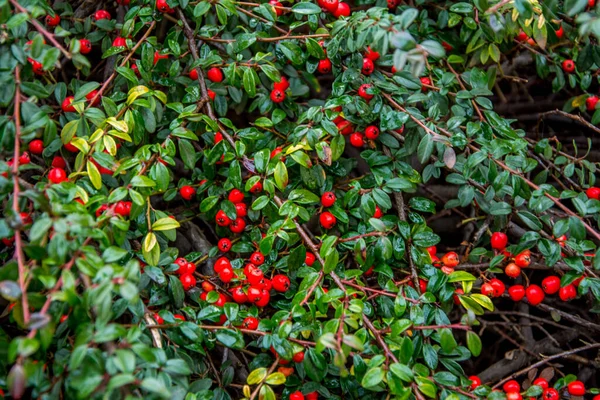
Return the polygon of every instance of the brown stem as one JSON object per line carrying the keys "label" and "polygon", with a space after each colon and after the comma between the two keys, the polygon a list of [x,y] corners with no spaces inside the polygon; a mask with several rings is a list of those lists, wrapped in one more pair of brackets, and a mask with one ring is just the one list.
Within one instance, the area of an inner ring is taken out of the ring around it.
{"label": "brown stem", "polygon": [[19,4],[17,0],[10,0],[11,4],[21,13],[25,13],[28,17],[28,21],[33,25],[38,32],[48,39],[49,42],[55,47],[61,51],[66,58],[71,59],[72,57],[70,53],[55,39],[54,35],[50,33],[35,19],[31,17],[26,9]]}
{"label": "brown stem", "polygon": [[[255,39],[259,42],[275,42],[285,40],[304,40],[308,38],[330,38],[330,34],[312,34],[308,35],[287,35],[276,37],[258,37]],[[214,38],[199,36],[200,39],[207,42],[224,43],[232,43],[236,41],[236,39],[230,39]]]}
{"label": "brown stem", "polygon": [[371,232],[369,233],[363,234],[350,237],[346,238],[340,238],[338,239],[338,243],[350,242],[353,241],[368,237],[385,236],[385,233],[381,232]]}
{"label": "brown stem", "polygon": [[[450,70],[455,76],[462,90],[466,91],[467,90],[461,79],[460,75],[456,72],[449,62],[446,62],[447,66]],[[475,109],[481,121],[485,121],[485,119],[479,107],[475,101],[476,100],[472,99],[471,102]]]}
{"label": "brown stem", "polygon": [[278,354],[276,358],[276,359],[269,369],[265,377],[258,385],[252,393],[250,399],[250,400],[254,400],[258,395],[260,390],[264,384],[269,375],[271,375],[277,366],[279,362],[280,358]]}
{"label": "brown stem", "polygon": [[[20,147],[21,125],[20,106],[21,102],[20,79],[20,69],[18,65],[15,68],[15,81],[16,87],[14,101],[14,113],[15,133],[12,172],[13,178],[13,200],[12,207],[14,214],[20,218],[19,199],[19,193],[20,189],[19,182],[19,167]],[[15,251],[17,258],[19,281],[19,285],[21,292],[21,299],[23,311],[23,317],[25,326],[29,323],[30,315],[28,303],[26,278],[27,272],[22,245],[20,226],[14,231],[15,247]]]}
{"label": "brown stem", "polygon": [[396,363],[398,363],[398,359],[396,357],[391,351],[385,342],[378,330],[374,326],[367,316],[363,314],[363,322],[375,337],[376,341],[379,343],[385,354],[386,358],[390,358]]}

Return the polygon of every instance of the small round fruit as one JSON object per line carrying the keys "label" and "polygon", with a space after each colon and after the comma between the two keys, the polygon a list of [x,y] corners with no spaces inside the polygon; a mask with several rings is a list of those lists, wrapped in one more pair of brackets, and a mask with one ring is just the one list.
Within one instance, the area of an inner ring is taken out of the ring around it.
{"label": "small round fruit", "polygon": [[224,78],[224,75],[220,68],[214,67],[213,67],[208,70],[207,74],[207,78],[211,81],[217,83],[222,82]]}
{"label": "small round fruit", "polygon": [[350,16],[351,12],[350,7],[347,3],[339,2],[338,6],[334,13],[333,12],[334,17],[339,18],[343,16],[346,17]]}
{"label": "small round fruit", "polygon": [[180,188],[180,194],[182,198],[186,200],[190,200],[195,196],[196,192],[196,190],[192,187],[188,185],[187,185]]}
{"label": "small round fruit", "polygon": [[506,393],[506,400],[521,400],[523,399],[522,395],[518,392],[508,392],[510,393]]}
{"label": "small round fruit", "polygon": [[223,210],[219,210],[216,215],[215,218],[216,224],[223,227],[228,226],[230,225],[232,221],[231,220],[226,214]]}
{"label": "small round fruit", "polygon": [[559,393],[556,389],[552,388],[548,388],[543,390],[542,397],[543,400],[558,400],[560,397]]}
{"label": "small round fruit", "polygon": [[244,196],[243,192],[238,189],[235,189],[231,190],[228,196],[229,201],[230,201],[235,204],[242,202],[243,202],[244,198]]}
{"label": "small round fruit", "polygon": [[505,268],[505,273],[508,277],[513,278],[517,278],[521,273],[521,268],[514,263],[509,263]]}
{"label": "small round fruit", "polygon": [[600,99],[600,98],[594,95],[592,95],[586,99],[586,109],[591,112],[591,111],[595,111],[596,107],[597,104]]}
{"label": "small round fruit", "polygon": [[189,72],[188,76],[193,80],[198,80],[199,75],[197,69],[193,69]]}
{"label": "small round fruit", "polygon": [[445,267],[453,268],[456,267],[459,263],[459,257],[457,253],[455,252],[448,252],[441,259],[441,261]]}
{"label": "small round fruit", "polygon": [[269,304],[270,299],[270,295],[269,291],[265,289],[261,289],[261,298],[253,303],[258,307],[264,307]]}
{"label": "small round fruit", "polygon": [[79,40],[80,48],[80,53],[86,55],[84,54],[88,54],[91,52],[92,48],[91,42],[87,39],[81,39]]}
{"label": "small round fruit", "polygon": [[277,16],[281,16],[283,14],[284,10],[278,7],[282,7],[282,5],[279,1],[275,0],[270,0],[269,3],[270,5],[274,6],[273,8]]}
{"label": "small round fruit", "polygon": [[591,187],[586,190],[586,194],[588,198],[593,199],[600,200],[600,188],[596,187]]}
{"label": "small round fruit", "polygon": [[481,294],[482,294],[489,297],[493,297],[494,293],[494,289],[491,284],[487,283],[484,283],[481,287]]}
{"label": "small round fruit", "polygon": [[423,93],[427,92],[429,88],[426,86],[431,86],[432,84],[431,79],[428,77],[421,77],[420,80],[422,85],[421,90]]}
{"label": "small round fruit", "polygon": [[224,283],[229,283],[234,277],[234,273],[232,269],[230,268],[223,268],[219,274],[219,276],[220,280]]}
{"label": "small round fruit", "polygon": [[364,84],[359,87],[358,92],[359,96],[368,101],[372,99],[375,96],[373,95],[368,93],[368,90],[373,86],[370,84]]}
{"label": "small round fruit", "polygon": [[264,258],[263,254],[257,251],[257,252],[252,253],[250,257],[250,262],[255,265],[258,266],[262,265],[264,262]]}
{"label": "small round fruit", "polygon": [[570,395],[575,396],[584,396],[586,391],[585,386],[582,381],[576,381],[572,382],[567,385],[567,389]]}
{"label": "small round fruit", "polygon": [[527,299],[531,305],[536,305],[541,304],[545,297],[544,291],[537,285],[530,285],[526,290],[526,295]]}
{"label": "small round fruit", "polygon": [[380,218],[384,215],[382,211],[379,206],[376,206],[375,209],[375,211],[373,215],[373,218]]}
{"label": "small round fruit", "polygon": [[64,169],[60,168],[52,168],[48,174],[48,180],[54,184],[58,184],[60,183],[68,180],[67,175]]}
{"label": "small round fruit", "polygon": [[541,377],[539,377],[533,381],[533,385],[539,386],[543,389],[545,389],[549,387],[548,381],[545,379]]}
{"label": "small round fruit", "polygon": [[320,216],[319,218],[321,226],[326,229],[330,229],[334,227],[337,221],[335,216],[329,212],[323,212]]}
{"label": "small round fruit", "polygon": [[380,133],[379,129],[376,126],[372,125],[370,126],[368,126],[365,130],[365,135],[367,139],[372,140],[376,140],[378,137]]}
{"label": "small round fruit", "polygon": [[318,400],[318,392],[313,392],[306,394],[305,399],[308,400]]}
{"label": "small round fruit", "polygon": [[525,268],[529,266],[531,261],[531,253],[529,250],[525,250],[517,255],[515,258],[515,263],[518,267],[522,268]]}
{"label": "small round fruit", "polygon": [[504,384],[503,387],[504,392],[508,393],[515,392],[519,392],[520,390],[520,384],[515,380],[510,380]]}
{"label": "small round fruit", "polygon": [[231,232],[235,233],[239,233],[243,232],[246,226],[245,222],[242,218],[238,217],[230,223],[229,227]]}
{"label": "small round fruit", "polygon": [[43,153],[44,147],[43,145],[43,141],[39,139],[33,139],[28,145],[28,150],[33,154],[40,155]]}
{"label": "small round fruit", "polygon": [[46,24],[50,27],[54,27],[58,26],[61,20],[60,16],[57,14],[56,14],[53,16],[47,15],[45,19]]}
{"label": "small round fruit", "polygon": [[317,71],[323,74],[330,73],[332,69],[332,65],[331,61],[327,58],[318,61]]}
{"label": "small round fruit", "polygon": [[491,280],[490,279],[489,284],[493,287],[494,291],[493,296],[496,297],[500,297],[505,291],[505,286],[503,282],[498,279],[495,278]]}
{"label": "small round fruit", "polygon": [[174,11],[173,10],[168,4],[166,0],[157,0],[156,3],[156,7],[160,12],[165,13],[171,13]]}
{"label": "small round fruit", "polygon": [[542,288],[545,293],[550,295],[554,294],[558,292],[560,288],[560,278],[556,276],[548,276],[542,280]]}
{"label": "small round fruit", "polygon": [[196,286],[196,280],[194,276],[190,274],[185,274],[187,275],[182,275],[180,278],[181,283],[185,291],[186,290],[187,291]]}
{"label": "small round fruit", "polygon": [[569,60],[564,60],[562,63],[562,68],[564,72],[569,73],[569,74],[574,72],[576,68],[575,63],[573,60],[567,59]]}
{"label": "small round fruit", "polygon": [[281,91],[284,92],[290,87],[290,83],[289,82],[285,76],[281,76],[280,81],[278,82],[274,82],[273,84],[273,88]]}
{"label": "small round fruit", "polygon": [[375,67],[374,66],[373,60],[370,59],[365,57],[364,59],[363,57],[362,72],[365,75],[371,75],[374,71]]}
{"label": "small round fruit", "polygon": [[251,193],[256,194],[262,192],[263,188],[262,183],[259,181],[257,181],[249,190]]}
{"label": "small round fruit", "polygon": [[[112,45],[112,47],[125,47],[127,46],[126,39],[122,37],[117,37],[113,40]],[[137,68],[137,65],[136,66]]]}
{"label": "small round fruit", "polygon": [[273,89],[270,94],[270,98],[273,102],[277,104],[283,102],[285,99],[285,92],[279,89]]}
{"label": "small round fruit", "polygon": [[305,398],[303,394],[299,391],[297,391],[290,394],[289,400],[305,400]]}
{"label": "small round fruit", "polygon": [[380,53],[371,49],[372,48],[368,47],[367,48],[365,52],[365,57],[373,61],[375,61],[379,59],[380,57]]}
{"label": "small round fruit", "polygon": [[231,290],[232,295],[233,299],[237,304],[243,304],[247,302],[248,302],[248,298],[246,294],[241,286],[236,287]]}
{"label": "small round fruit", "polygon": [[481,379],[477,376],[473,375],[474,376],[469,376],[469,378],[468,378],[471,382],[470,388],[473,390],[480,386],[482,383]]}
{"label": "small round fruit", "polygon": [[285,292],[289,289],[290,285],[290,281],[288,277],[286,275],[278,274],[273,277],[272,282],[273,289],[277,291],[278,292]]}
{"label": "small round fruit", "polygon": [[339,0],[322,0],[321,3],[323,9],[327,12],[332,13],[332,14],[336,12],[339,5]]}
{"label": "small round fruit", "polygon": [[259,322],[257,318],[250,316],[244,319],[242,323],[242,328],[245,329],[251,330],[255,330],[258,328]]}
{"label": "small round fruit", "polygon": [[515,285],[510,287],[509,286],[508,293],[509,295],[512,300],[516,302],[521,301],[525,296],[525,290],[524,286],[520,285]]}
{"label": "small round fruit", "polygon": [[365,143],[364,141],[364,137],[361,133],[357,132],[356,132],[352,134],[351,134],[349,139],[352,146],[359,148],[363,147]]}
{"label": "small round fruit", "polygon": [[97,21],[104,19],[110,20],[111,18],[111,16],[109,12],[105,10],[101,9],[102,10],[97,10],[94,14],[94,19]]}
{"label": "small round fruit", "polygon": [[529,38],[527,34],[522,30],[517,34],[516,39],[516,40],[520,42],[524,42],[528,40]]}
{"label": "small round fruit", "polygon": [[310,252],[306,252],[305,261],[305,262],[308,266],[312,266],[316,260],[316,258],[314,254]]}
{"label": "small round fruit", "polygon": [[99,93],[98,90],[93,90],[90,92],[85,96],[86,100],[88,100],[92,106],[95,106],[99,104],[101,100],[101,96],[97,94]]}
{"label": "small round fruit", "polygon": [[231,248],[232,244],[230,239],[226,238],[221,238],[218,243],[218,249],[222,252],[228,252]]}
{"label": "small round fruit", "polygon": [[332,192],[324,192],[321,198],[321,202],[322,206],[326,207],[330,207],[334,205],[336,198],[335,194]]}
{"label": "small round fruit", "polygon": [[74,100],[74,96],[67,96],[63,101],[61,105],[61,107],[64,112],[76,112],[76,110],[72,104],[73,100]]}
{"label": "small round fruit", "polygon": [[243,217],[247,216],[247,206],[244,202],[235,204],[236,212],[237,217]]}
{"label": "small round fruit", "polygon": [[508,239],[507,235],[502,232],[494,232],[490,240],[492,249],[501,250],[505,249],[508,243]]}
{"label": "small round fruit", "polygon": [[560,288],[559,292],[559,296],[562,301],[566,302],[575,299],[577,296],[577,290],[573,284],[570,284]]}
{"label": "small round fruit", "polygon": [[232,268],[230,260],[226,257],[219,257],[215,262],[214,267],[213,265],[214,270],[216,273],[220,273],[223,269],[228,268]]}

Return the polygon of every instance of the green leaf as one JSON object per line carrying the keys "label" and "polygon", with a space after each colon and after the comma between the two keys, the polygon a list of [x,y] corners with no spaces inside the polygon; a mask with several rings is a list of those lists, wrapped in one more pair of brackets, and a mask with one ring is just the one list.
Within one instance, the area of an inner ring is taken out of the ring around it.
{"label": "green leaf", "polygon": [[366,388],[371,388],[376,386],[382,382],[385,374],[384,370],[380,367],[376,367],[369,370],[367,372],[363,377],[361,381],[361,385]]}
{"label": "green leaf", "polygon": [[318,14],[322,11],[321,10],[319,6],[313,3],[307,2],[301,2],[296,4],[292,7],[292,11],[297,14],[303,15]]}
{"label": "green leaf", "polygon": [[257,368],[250,373],[247,378],[247,384],[250,385],[256,385],[263,381],[267,376],[268,371],[267,368]]}
{"label": "green leaf", "polygon": [[276,166],[274,172],[274,174],[275,182],[278,188],[282,191],[284,191],[288,184],[288,174],[287,169],[284,163],[280,161],[279,161]]}
{"label": "green leaf", "polygon": [[102,186],[102,179],[99,171],[97,167],[91,161],[87,161],[86,165],[87,169],[87,172],[91,182],[96,189],[100,189]]}
{"label": "green leaf", "polygon": [[162,231],[174,229],[175,229],[181,226],[180,225],[178,221],[172,218],[166,217],[167,218],[162,218],[156,221],[152,224],[152,230],[155,231]]}
{"label": "green leaf", "polygon": [[467,346],[473,355],[474,356],[476,357],[480,355],[482,348],[482,344],[481,340],[477,334],[471,331],[467,331]]}

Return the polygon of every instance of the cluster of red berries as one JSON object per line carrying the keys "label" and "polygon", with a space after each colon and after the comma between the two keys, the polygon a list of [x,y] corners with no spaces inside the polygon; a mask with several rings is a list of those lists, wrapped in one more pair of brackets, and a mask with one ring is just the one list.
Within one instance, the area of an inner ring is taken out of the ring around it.
{"label": "cluster of red berries", "polygon": [[[131,212],[132,202],[128,201],[118,201],[112,209],[115,215],[119,215],[123,217],[129,217]],[[110,209],[109,205],[103,204],[96,211],[96,217],[98,217],[106,211]],[[83,203],[79,198],[75,200],[83,204]]]}
{"label": "cluster of red berries", "polygon": [[178,270],[175,272],[179,275],[179,279],[185,291],[187,291],[196,286],[196,279],[193,274],[196,270],[196,265],[192,262],[188,262],[185,258],[181,257],[175,260],[175,264],[179,266]]}
{"label": "cluster of red berries", "polygon": [[457,253],[453,251],[448,252],[443,255],[441,259],[437,257],[437,246],[429,246],[427,250],[431,258],[433,265],[441,269],[443,273],[450,274],[454,272],[454,268],[458,265],[460,261]]}
{"label": "cluster of red berries", "polygon": [[339,18],[343,16],[346,17],[350,16],[351,12],[349,4],[338,0],[317,0],[318,5],[320,6],[323,12],[329,13],[333,15],[334,17]]}
{"label": "cluster of red berries", "polygon": [[280,81],[273,84],[273,89],[270,94],[271,100],[275,103],[280,103],[284,101],[286,96],[285,92],[290,86],[289,82],[285,76],[281,76]]}
{"label": "cluster of red berries", "polygon": [[[557,400],[561,398],[558,390],[549,386],[548,380],[542,377],[537,377],[532,383],[532,385],[539,386],[542,390],[542,400]],[[515,380],[510,380],[503,384],[502,388],[505,394],[507,400],[521,400],[524,398],[520,392],[521,390],[521,385]],[[584,396],[586,392],[585,386],[583,382],[577,380],[567,384],[566,391],[572,396]],[[471,386],[469,387],[473,390],[480,386],[482,382],[480,378],[476,376],[470,376]],[[600,400],[600,395],[596,395],[592,400]]]}

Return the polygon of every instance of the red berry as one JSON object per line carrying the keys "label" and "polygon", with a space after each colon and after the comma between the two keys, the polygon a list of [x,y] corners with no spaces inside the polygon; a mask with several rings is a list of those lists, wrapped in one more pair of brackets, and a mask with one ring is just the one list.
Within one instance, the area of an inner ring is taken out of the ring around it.
{"label": "red berry", "polygon": [[539,377],[533,381],[533,385],[535,385],[539,386],[543,389],[545,389],[549,387],[548,381],[546,379]]}
{"label": "red berry", "polygon": [[238,217],[230,223],[229,228],[230,226],[230,231],[234,233],[239,233],[243,232],[246,226],[245,222],[242,218]]}
{"label": "red berry", "polygon": [[207,93],[208,95],[211,100],[214,101],[216,97],[216,93],[213,91],[209,89],[208,88]]}
{"label": "red berry", "polygon": [[43,142],[42,140],[38,139],[34,139],[29,143],[28,148],[28,149],[32,154],[41,155],[44,149]]}
{"label": "red berry", "polygon": [[325,74],[331,72],[332,68],[332,64],[330,60],[327,57],[326,59],[319,60],[317,69],[319,73]]}
{"label": "red berry", "polygon": [[197,80],[199,76],[197,70],[198,69],[191,69],[189,73],[189,77],[194,80]]}
{"label": "red berry", "polygon": [[388,9],[394,9],[398,6],[399,2],[399,0],[387,0],[387,5]]}
{"label": "red berry", "polygon": [[61,19],[59,15],[57,14],[56,13],[53,17],[49,15],[47,15],[45,19],[46,23],[49,27],[55,27],[60,24]]}
{"label": "red berry", "polygon": [[455,252],[447,252],[441,259],[442,264],[447,267],[453,268],[456,267],[459,263],[459,257],[457,253]]}
{"label": "red berry", "polygon": [[569,60],[564,60],[562,63],[562,68],[564,72],[568,73],[572,73],[574,72],[576,68],[575,64],[573,60],[567,59]]}
{"label": "red berry", "polygon": [[265,289],[261,289],[261,298],[253,303],[255,304],[255,305],[262,308],[263,307],[264,307],[269,304],[270,299],[270,295],[269,291]]}
{"label": "red berry", "polygon": [[295,353],[292,359],[294,362],[299,363],[303,361],[304,359],[304,355],[305,355],[303,351],[297,353]]}
{"label": "red berry", "polygon": [[376,51],[373,50],[369,47],[368,46],[365,52],[365,57],[373,61],[375,61],[379,59],[380,58],[380,54]]}
{"label": "red berry", "polygon": [[494,293],[494,289],[491,284],[487,283],[484,283],[481,287],[481,294],[482,294],[489,297],[493,297]]}
{"label": "red berry", "polygon": [[[335,194],[332,192],[324,192],[321,198],[321,202],[322,206],[326,207],[330,207],[334,205],[336,198]],[[313,257],[313,261],[314,263],[314,259]]]}
{"label": "red berry", "polygon": [[316,259],[315,255],[314,254],[310,252],[306,252],[305,261],[305,262],[308,266],[312,266],[314,263]]}
{"label": "red berry", "polygon": [[187,185],[180,188],[180,194],[182,198],[186,200],[190,200],[195,196],[196,192],[196,190],[192,187],[188,185]]}
{"label": "red berry", "polygon": [[525,288],[521,285],[513,285],[515,286],[511,286],[508,290],[508,293],[511,299],[516,302],[521,301],[525,296]]}
{"label": "red berry", "polygon": [[115,214],[125,217],[129,216],[131,209],[131,203],[129,202],[124,201],[120,201],[116,203],[114,210]]}
{"label": "red berry", "polygon": [[515,380],[510,380],[503,385],[503,389],[506,393],[515,392],[519,392],[520,390],[520,384]]}
{"label": "red berry", "polygon": [[568,285],[560,288],[559,292],[559,296],[562,301],[569,301],[575,299],[577,296],[577,291],[574,285],[570,284]]}
{"label": "red berry", "polygon": [[234,275],[234,273],[232,269],[230,268],[223,268],[219,274],[219,277],[223,283],[228,283],[233,279]]}
{"label": "red berry", "polygon": [[273,289],[279,292],[285,292],[289,289],[290,285],[290,281],[288,277],[285,275],[278,274],[280,275],[275,275],[272,280],[272,283]]}
{"label": "red berry", "polygon": [[347,135],[353,132],[353,128],[352,124],[348,121],[342,118],[340,121],[336,122],[336,128],[337,126],[339,132],[343,135]]}
{"label": "red berry", "polygon": [[175,319],[179,320],[184,321],[186,320],[184,316],[180,314],[175,314],[173,315],[174,319]]}
{"label": "red berry", "polygon": [[102,9],[95,12],[93,17],[96,21],[104,19],[110,20],[111,18],[111,16],[109,12],[105,10]]}
{"label": "red berry", "polygon": [[586,391],[585,389],[585,385],[580,381],[575,381],[573,382],[572,382],[567,385],[567,389],[570,395],[575,396],[584,396]]}
{"label": "red berry", "polygon": [[562,24],[555,32],[556,35],[558,39],[560,39],[562,38],[564,34],[564,30],[562,26]]}
{"label": "red berry", "polygon": [[434,244],[434,246],[431,246],[426,249],[432,258],[433,257],[437,255],[437,248]]}
{"label": "red berry", "polygon": [[365,57],[364,59],[363,57],[362,73],[365,75],[371,75],[374,71],[375,67],[374,66],[373,60],[370,59]]}
{"label": "red berry", "polygon": [[154,313],[153,317],[157,323],[159,325],[160,325],[164,324],[164,320],[158,313]]}
{"label": "red berry", "polygon": [[79,40],[80,48],[80,53],[85,55],[91,52],[92,48],[91,42],[87,39],[81,39]]}
{"label": "red berry", "polygon": [[542,288],[545,293],[550,295],[554,294],[558,292],[560,288],[560,278],[556,276],[548,276],[542,280]]}
{"label": "red berry", "polygon": [[596,187],[591,187],[586,190],[586,194],[588,198],[593,199],[600,200],[600,188]]}
{"label": "red berry", "polygon": [[497,250],[501,250],[505,249],[508,243],[508,239],[507,235],[502,232],[494,232],[491,238],[491,244],[492,248]]}
{"label": "red berry", "polygon": [[48,174],[48,178],[52,183],[57,184],[68,180],[66,173],[62,168],[52,168]]}
{"label": "red berry", "polygon": [[455,305],[459,305],[461,304],[460,300],[460,296],[463,295],[464,295],[464,290],[461,288],[457,288],[454,293],[455,293],[453,296],[453,301]]}
{"label": "red berry", "polygon": [[[90,101],[92,106],[95,106],[99,104],[102,96],[98,95],[98,90],[93,90],[85,96],[86,100]],[[93,99],[93,103],[92,101]]]}
{"label": "red berry", "polygon": [[273,88],[281,91],[284,92],[289,88],[290,84],[286,77],[282,75],[279,82],[274,82],[273,84]]}
{"label": "red berry", "polygon": [[51,166],[57,168],[62,168],[62,169],[66,168],[66,162],[63,157],[59,156],[55,156],[52,161]]}
{"label": "red berry", "polygon": [[216,215],[215,218],[216,224],[223,227],[228,226],[230,225],[232,221],[231,220],[226,214],[223,210],[219,210]]}
{"label": "red berry", "polygon": [[545,400],[558,400],[560,397],[559,393],[556,389],[552,388],[548,388],[543,390],[542,397]]}
{"label": "red berry", "polygon": [[258,266],[262,265],[264,262],[264,258],[263,254],[257,251],[257,252],[252,253],[252,254],[250,257],[250,262],[255,265]]}
{"label": "red berry", "polygon": [[493,295],[495,297],[500,297],[505,291],[505,286],[503,282],[498,279],[494,278],[495,279],[490,280],[489,284],[493,287],[494,290]]}
{"label": "red berry", "polygon": [[247,297],[249,302],[254,303],[258,301],[262,298],[262,293],[261,289],[253,286],[251,286],[248,290]]}
{"label": "red berry", "polygon": [[535,305],[534,306],[539,304],[544,300],[545,296],[544,291],[537,285],[530,285],[526,290],[526,295],[527,299],[531,305]]}
{"label": "red berry", "polygon": [[256,266],[252,264],[247,264],[244,268],[243,272],[246,277],[251,285],[256,286],[258,286],[262,284],[262,279],[264,278],[264,274],[262,270]]}
{"label": "red berry", "polygon": [[289,400],[305,400],[305,398],[303,394],[299,391],[297,391],[290,394]]}
{"label": "red berry", "polygon": [[39,62],[31,58],[28,58],[28,62],[31,64],[33,71],[36,75],[42,75],[44,74],[43,65]]}
{"label": "red berry", "polygon": [[186,268],[188,262],[185,258],[181,257],[179,257],[173,262],[179,266],[179,268],[177,271],[178,274],[183,274]]}
{"label": "red berry", "polygon": [[183,287],[186,291],[191,289],[191,288],[195,287],[196,283],[196,280],[194,276],[190,274],[188,274],[180,276],[180,280]]}
{"label": "red berry", "polygon": [[220,273],[223,269],[227,268],[231,269],[232,268],[230,260],[226,257],[219,257],[215,262],[214,267],[213,265],[214,270],[216,273]]}
{"label": "red berry", "polygon": [[516,37],[516,40],[520,42],[524,42],[528,40],[529,38],[527,34],[522,30],[521,30]]}
{"label": "red berry", "polygon": [[255,330],[258,328],[259,322],[257,318],[250,316],[244,319],[242,323],[242,328],[245,329],[251,330]]}
{"label": "red berry", "polygon": [[367,90],[371,88],[373,86],[370,84],[364,84],[359,87],[358,92],[359,96],[368,101],[369,100],[370,100],[375,96],[373,95],[368,93]]}
{"label": "red berry", "polygon": [[222,252],[228,252],[231,248],[231,240],[227,238],[221,238],[218,243],[218,249]]}
{"label": "red berry", "polygon": [[305,400],[318,400],[318,392],[312,392],[307,394],[306,394],[305,398],[307,399]]}
{"label": "red berry", "polygon": [[258,193],[262,192],[263,188],[262,183],[259,181],[258,180],[249,190],[250,192],[254,194],[258,194]]}
{"label": "red berry", "polygon": [[334,215],[329,212],[324,212],[319,216],[321,226],[326,229],[330,229],[334,227],[337,221]]}
{"label": "red berry", "polygon": [[220,68],[214,67],[213,67],[208,70],[207,74],[207,78],[211,81],[216,83],[221,82],[222,82],[224,78],[224,75]]}
{"label": "red berry", "polygon": [[375,140],[378,138],[379,134],[380,133],[378,128],[376,126],[370,125],[372,126],[368,126],[365,130],[365,136],[370,140]]}
{"label": "red berry", "polygon": [[231,190],[228,196],[229,201],[230,201],[235,204],[243,202],[244,198],[244,194],[238,189],[235,189]]}
{"label": "red berry", "polygon": [[383,212],[382,211],[379,207],[380,206],[376,206],[375,209],[375,211],[373,215],[373,218],[381,218],[383,216]]}
{"label": "red berry", "polygon": [[336,18],[340,18],[342,16],[348,17],[351,14],[350,7],[347,3],[339,2],[337,9],[333,13],[333,14]]}
{"label": "red berry", "polygon": [[520,274],[521,272],[521,268],[514,263],[509,263],[505,268],[505,273],[508,277],[513,278],[517,278]]}
{"label": "red berry", "polygon": [[156,7],[160,12],[165,13],[173,13],[174,11],[168,4],[166,0],[156,0]]}
{"label": "red berry", "polygon": [[365,143],[364,141],[364,137],[361,133],[357,132],[356,132],[350,135],[350,143],[355,147],[359,148],[363,147]]}
{"label": "red berry", "polygon": [[522,400],[522,395],[518,392],[508,392],[510,393],[506,393],[506,400]]}
{"label": "red berry", "polygon": [[[127,46],[126,39],[121,37],[117,37],[113,40],[112,45],[112,47],[125,47]],[[133,70],[133,65],[135,65],[137,71],[137,65],[133,64],[132,67]]]}
{"label": "red berry", "polygon": [[236,213],[237,217],[243,217],[247,216],[247,205],[244,203],[237,203],[236,205],[235,203]]}
{"label": "red berry", "polygon": [[162,59],[168,59],[169,56],[166,54],[161,54],[158,50],[154,52],[153,63],[155,65]]}
{"label": "red berry", "polygon": [[284,10],[277,7],[282,7],[282,5],[279,1],[275,0],[270,0],[268,4],[272,5],[277,16],[281,16],[282,15]]}
{"label": "red berry", "polygon": [[279,103],[283,102],[285,99],[285,93],[283,90],[277,89],[273,89],[270,94],[270,98],[273,102],[278,104]]}
{"label": "red berry", "polygon": [[74,96],[67,96],[63,101],[61,105],[62,110],[65,112],[76,112],[76,110],[73,106],[72,103],[74,99]]}
{"label": "red berry", "polygon": [[[248,302],[248,298],[246,294],[241,286],[239,286],[232,289],[232,296],[234,301],[239,304],[243,304],[247,302]],[[247,328],[250,329],[252,328]]]}
{"label": "red berry", "polygon": [[517,255],[515,258],[515,263],[518,267],[523,268],[525,268],[529,266],[531,261],[530,257],[530,253],[531,254],[529,250],[525,250]]}
{"label": "red berry", "polygon": [[337,11],[339,4],[339,0],[322,0],[320,4],[322,8],[325,11],[333,14]]}
{"label": "red berry", "polygon": [[473,375],[474,376],[469,376],[469,378],[468,378],[471,382],[470,388],[473,390],[480,386],[482,383],[481,379],[477,376]]}
{"label": "red berry", "polygon": [[426,86],[431,86],[432,84],[431,79],[428,77],[421,77],[420,80],[422,85],[421,90],[423,92],[427,92],[429,88]]}

